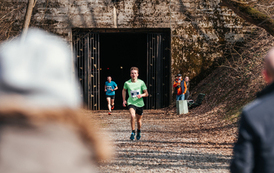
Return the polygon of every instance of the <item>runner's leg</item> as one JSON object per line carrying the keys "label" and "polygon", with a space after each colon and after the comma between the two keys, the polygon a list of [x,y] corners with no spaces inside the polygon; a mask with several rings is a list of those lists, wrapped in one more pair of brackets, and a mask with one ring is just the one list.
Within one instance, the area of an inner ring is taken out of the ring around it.
{"label": "runner's leg", "polygon": [[141,129],[142,121],[141,123],[142,117],[142,116],[138,114],[136,114],[137,120],[137,125],[138,129],[137,130],[137,134],[136,139],[139,140],[140,140],[141,136]]}
{"label": "runner's leg", "polygon": [[135,119],[136,111],[132,108],[129,109],[129,110],[131,117],[131,126],[132,130],[135,130]]}
{"label": "runner's leg", "polygon": [[114,99],[111,99],[111,109],[114,109]]}
{"label": "runner's leg", "polygon": [[108,107],[109,112],[111,112],[111,98],[109,97],[107,97]]}
{"label": "runner's leg", "polygon": [[131,122],[132,132],[130,138],[132,140],[134,140],[135,136],[135,117],[136,111],[132,108],[129,109],[131,117]]}
{"label": "runner's leg", "polygon": [[142,116],[137,114],[136,113],[137,120],[137,124],[138,130],[141,130],[142,123],[141,119],[142,121]]}

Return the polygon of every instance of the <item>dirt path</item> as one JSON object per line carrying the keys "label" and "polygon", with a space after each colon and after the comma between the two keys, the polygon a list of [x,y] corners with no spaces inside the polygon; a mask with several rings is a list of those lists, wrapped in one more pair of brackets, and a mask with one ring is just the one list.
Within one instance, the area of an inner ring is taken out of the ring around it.
{"label": "dirt path", "polygon": [[[98,117],[101,121],[101,125],[105,130],[109,131],[108,136],[114,140],[116,153],[116,157],[109,163],[103,163],[100,167],[100,172],[189,172],[187,173],[196,172],[229,172],[229,165],[231,157],[231,151],[233,143],[224,141],[227,137],[222,138],[218,137],[219,132],[226,129],[221,129],[216,128],[212,125],[213,130],[208,130],[203,121],[203,118],[199,117],[198,120],[195,114],[191,114],[180,116],[176,116],[166,115],[166,111],[162,110],[147,110],[144,112],[142,132],[142,137],[140,141],[131,141],[129,138],[131,131],[129,121],[128,111],[122,110],[116,110],[111,116],[107,115],[106,111],[96,112],[86,112]],[[211,121],[207,119],[209,126]]]}

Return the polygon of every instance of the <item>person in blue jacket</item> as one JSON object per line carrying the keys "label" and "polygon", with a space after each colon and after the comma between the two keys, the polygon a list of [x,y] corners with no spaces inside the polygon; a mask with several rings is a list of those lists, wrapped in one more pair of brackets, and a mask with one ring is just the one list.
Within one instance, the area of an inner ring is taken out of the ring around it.
{"label": "person in blue jacket", "polygon": [[115,90],[119,89],[118,88],[117,84],[113,81],[112,80],[111,76],[108,76],[107,78],[107,82],[106,80],[105,85],[106,99],[108,103],[108,110],[109,110],[108,114],[111,115],[111,110],[115,109],[114,108],[115,91]]}

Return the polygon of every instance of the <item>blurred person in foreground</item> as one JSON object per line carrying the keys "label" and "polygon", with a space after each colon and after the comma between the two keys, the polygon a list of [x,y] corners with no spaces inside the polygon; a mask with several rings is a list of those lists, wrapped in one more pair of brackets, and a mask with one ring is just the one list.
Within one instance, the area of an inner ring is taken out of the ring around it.
{"label": "blurred person in foreground", "polygon": [[98,160],[109,158],[111,151],[109,145],[102,139],[102,135],[98,136],[98,130],[92,121],[86,117],[80,109],[82,105],[78,88],[78,84],[72,76],[71,65],[72,67],[71,55],[69,47],[62,39],[58,37],[38,29],[30,29],[24,40],[19,37],[11,41],[7,41],[0,46],[0,133],[1,137],[0,144],[0,172],[7,173],[14,173],[18,172],[23,173],[37,172],[50,173],[85,173],[98,172],[97,166]]}
{"label": "blurred person in foreground", "polygon": [[274,105],[274,48],[271,48],[265,57],[264,67],[263,74],[265,80],[268,85],[267,87],[257,94],[257,99],[245,107],[242,112],[241,117],[240,123],[238,140],[234,147],[233,159],[230,168],[232,173],[267,173],[274,172]]}

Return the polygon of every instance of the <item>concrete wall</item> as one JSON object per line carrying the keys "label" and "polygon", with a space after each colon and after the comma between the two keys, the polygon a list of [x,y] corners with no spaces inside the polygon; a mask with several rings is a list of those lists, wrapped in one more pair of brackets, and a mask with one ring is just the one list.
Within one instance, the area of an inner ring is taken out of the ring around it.
{"label": "concrete wall", "polygon": [[[249,25],[239,18],[231,11],[218,5],[219,1],[205,0],[109,0],[38,0],[34,8],[31,25],[39,27],[55,33],[65,38],[68,42],[72,42],[72,28],[167,28],[171,28],[171,36],[172,70],[173,74],[180,73],[187,74],[193,77],[201,73],[213,64],[215,59],[224,55],[226,49],[232,42],[241,41],[248,35]],[[27,4],[27,0],[2,0],[0,3],[0,15],[1,20],[7,23],[13,21],[10,25],[10,29],[5,30],[5,34],[9,36],[15,35],[21,30],[26,9]],[[3,30],[3,26],[0,26],[0,30]]]}

